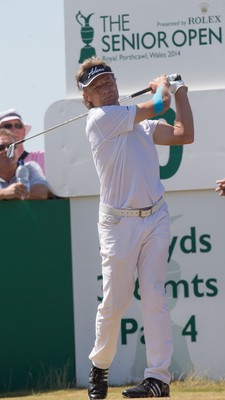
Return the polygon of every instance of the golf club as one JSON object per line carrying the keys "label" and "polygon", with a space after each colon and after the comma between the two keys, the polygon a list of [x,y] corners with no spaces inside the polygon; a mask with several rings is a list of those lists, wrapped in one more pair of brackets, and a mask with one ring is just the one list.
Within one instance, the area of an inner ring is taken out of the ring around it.
{"label": "golf club", "polygon": [[[88,115],[88,111],[75,117],[58,124],[38,133],[33,135],[33,136],[16,141],[8,146],[7,155],[8,158],[12,158],[14,157],[15,149],[16,145],[17,145],[24,142],[44,134],[63,126],[67,124],[82,118]],[[144,94],[152,90],[152,89],[153,88],[149,87],[122,98],[118,101],[122,102],[127,100]],[[172,74],[167,76],[168,77],[170,81],[174,81],[181,80],[181,76],[177,74]]]}

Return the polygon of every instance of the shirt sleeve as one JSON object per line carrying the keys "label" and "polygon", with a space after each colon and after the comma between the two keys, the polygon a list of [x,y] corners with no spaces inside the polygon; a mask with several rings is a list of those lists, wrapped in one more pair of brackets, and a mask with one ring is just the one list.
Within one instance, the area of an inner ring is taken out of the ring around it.
{"label": "shirt sleeve", "polygon": [[87,123],[87,135],[92,143],[93,145],[96,141],[103,140],[109,140],[117,136],[130,131],[133,129],[136,112],[136,105],[132,105],[130,106],[106,106],[102,107],[94,108],[89,112]]}
{"label": "shirt sleeve", "polygon": [[37,151],[29,152],[27,156],[25,157],[24,161],[26,162],[30,161],[34,161],[39,164],[42,170],[43,174],[45,174],[45,155],[44,151],[40,150]]}
{"label": "shirt sleeve", "polygon": [[27,166],[29,170],[29,177],[30,185],[32,186],[36,184],[42,184],[47,186],[47,182],[45,177],[44,176],[41,168],[38,163],[34,161],[32,161],[25,163]]}

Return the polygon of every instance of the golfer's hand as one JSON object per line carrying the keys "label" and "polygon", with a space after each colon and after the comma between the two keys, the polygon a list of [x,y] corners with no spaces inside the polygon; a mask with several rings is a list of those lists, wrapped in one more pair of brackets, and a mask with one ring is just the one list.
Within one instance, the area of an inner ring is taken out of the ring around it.
{"label": "golfer's hand", "polygon": [[217,186],[215,190],[217,192],[218,192],[220,196],[225,196],[225,178],[221,180],[217,180],[216,182]]}
{"label": "golfer's hand", "polygon": [[170,83],[167,75],[163,74],[158,77],[157,77],[150,82],[149,85],[152,89],[152,91],[153,95],[156,91],[158,87],[162,86],[166,87],[165,86],[169,89],[170,85]]}

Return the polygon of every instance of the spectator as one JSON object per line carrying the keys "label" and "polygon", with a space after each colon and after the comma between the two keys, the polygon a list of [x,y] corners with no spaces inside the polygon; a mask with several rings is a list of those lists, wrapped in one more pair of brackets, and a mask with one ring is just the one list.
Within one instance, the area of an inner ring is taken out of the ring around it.
{"label": "spectator", "polygon": [[[0,113],[0,128],[4,128],[10,130],[15,137],[15,141],[23,139],[28,134],[31,129],[31,125],[23,122],[22,118],[18,112],[14,108],[7,110]],[[45,155],[43,150],[39,150],[30,152],[27,152],[24,148],[23,143],[17,145],[18,149],[19,159],[23,159],[25,162],[30,161],[36,161],[40,166],[45,175],[45,162],[44,157]]]}
{"label": "spectator", "polygon": [[6,129],[0,128],[0,200],[12,200],[10,199],[21,200],[25,199],[28,200],[44,200],[48,198],[48,193],[49,193],[46,180],[39,165],[34,161],[25,162],[29,170],[30,192],[28,192],[26,186],[16,180],[16,175],[15,177],[19,155],[19,150],[16,146],[15,150],[15,154],[14,158],[7,158],[7,150],[10,144],[15,143],[15,137],[12,132]]}

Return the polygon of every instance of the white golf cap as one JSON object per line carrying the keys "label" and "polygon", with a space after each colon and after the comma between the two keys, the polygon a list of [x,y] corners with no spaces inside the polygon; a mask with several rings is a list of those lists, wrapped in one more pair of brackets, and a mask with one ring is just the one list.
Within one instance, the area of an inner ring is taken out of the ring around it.
{"label": "white golf cap", "polygon": [[15,120],[20,120],[23,125],[24,125],[25,131],[25,135],[27,135],[31,129],[32,127],[32,126],[28,124],[23,122],[21,115],[16,111],[17,110],[13,108],[11,109],[10,109],[0,112],[0,128],[2,124],[8,121]]}

